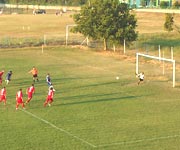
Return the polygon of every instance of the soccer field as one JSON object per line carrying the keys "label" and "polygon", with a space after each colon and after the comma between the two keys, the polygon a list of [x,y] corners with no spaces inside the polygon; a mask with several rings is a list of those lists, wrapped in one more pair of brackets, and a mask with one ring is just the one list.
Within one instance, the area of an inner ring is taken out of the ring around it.
{"label": "soccer field", "polygon": [[[5,70],[5,75],[9,69],[13,71],[12,80],[9,85],[6,86],[7,90],[7,107],[0,103],[0,142],[0,147],[4,150],[76,150],[154,150],[178,150],[180,147],[180,132],[179,128],[180,118],[180,110],[179,87],[173,88],[169,82],[159,80],[147,81],[145,75],[145,82],[137,86],[137,79],[134,74],[135,70],[135,62],[120,59],[117,57],[111,57],[100,52],[80,49],[79,48],[57,47],[46,47],[43,54],[40,48],[11,49],[0,49],[0,68]],[[24,95],[24,102],[28,96],[25,93],[27,87],[32,84],[32,78],[28,71],[35,65],[39,71],[39,82],[35,83],[36,92],[31,101],[24,109],[15,110],[15,96],[17,91],[22,88]],[[47,73],[50,73],[54,87],[56,90],[52,106],[44,108],[43,104],[46,98],[48,88],[45,79]],[[119,75],[119,81],[115,78]],[[146,68],[148,72],[153,71]]]}

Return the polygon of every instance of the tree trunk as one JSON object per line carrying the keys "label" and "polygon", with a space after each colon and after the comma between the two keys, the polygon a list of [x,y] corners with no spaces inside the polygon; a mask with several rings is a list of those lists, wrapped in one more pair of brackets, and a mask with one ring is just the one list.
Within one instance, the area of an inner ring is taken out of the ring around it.
{"label": "tree trunk", "polygon": [[107,41],[104,37],[104,50],[107,50]]}

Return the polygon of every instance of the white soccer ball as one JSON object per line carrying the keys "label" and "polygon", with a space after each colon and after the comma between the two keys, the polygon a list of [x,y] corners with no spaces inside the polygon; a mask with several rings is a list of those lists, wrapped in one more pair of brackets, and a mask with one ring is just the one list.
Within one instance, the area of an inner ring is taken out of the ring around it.
{"label": "white soccer ball", "polygon": [[117,75],[116,80],[119,80],[119,77]]}

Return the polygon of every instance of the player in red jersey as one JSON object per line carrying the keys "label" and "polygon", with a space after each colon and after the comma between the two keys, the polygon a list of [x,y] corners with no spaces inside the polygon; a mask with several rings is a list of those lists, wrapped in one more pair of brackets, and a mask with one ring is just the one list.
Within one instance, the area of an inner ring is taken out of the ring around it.
{"label": "player in red jersey", "polygon": [[26,104],[28,104],[32,98],[32,97],[35,92],[35,88],[33,83],[28,89],[27,87],[26,94],[28,95],[28,99],[26,100]]}
{"label": "player in red jersey", "polygon": [[23,109],[25,109],[24,103],[23,100],[23,96],[22,89],[18,89],[20,90],[16,93],[16,111],[21,103]]}
{"label": "player in red jersey", "polygon": [[45,102],[44,103],[44,107],[46,107],[47,103],[50,107],[51,105],[51,104],[53,101],[54,91],[52,87],[51,87],[49,91],[48,90],[48,95]]}
{"label": "player in red jersey", "polygon": [[0,102],[4,101],[4,105],[6,105],[6,88],[4,86],[0,91]]}
{"label": "player in red jersey", "polygon": [[1,71],[0,72],[0,86],[2,83],[3,78],[2,77],[4,73],[4,70],[3,70]]}

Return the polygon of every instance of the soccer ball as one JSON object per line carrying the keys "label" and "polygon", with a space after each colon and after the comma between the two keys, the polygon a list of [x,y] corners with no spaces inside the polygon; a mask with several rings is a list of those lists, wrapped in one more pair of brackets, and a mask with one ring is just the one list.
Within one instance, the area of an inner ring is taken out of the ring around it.
{"label": "soccer ball", "polygon": [[117,75],[116,80],[119,80],[119,77]]}

